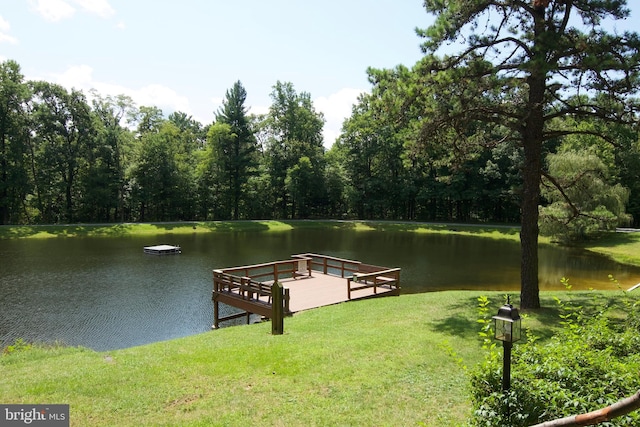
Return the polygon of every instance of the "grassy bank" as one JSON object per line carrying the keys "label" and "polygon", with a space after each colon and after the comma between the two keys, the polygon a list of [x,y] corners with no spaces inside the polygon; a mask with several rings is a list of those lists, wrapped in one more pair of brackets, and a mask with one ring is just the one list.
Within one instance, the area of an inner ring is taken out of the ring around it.
{"label": "grassy bank", "polygon": [[[86,236],[96,236],[113,237],[133,235],[152,235],[165,234],[180,235],[218,232],[247,231],[270,232],[281,232],[299,228],[330,228],[362,231],[373,230],[383,230],[422,233],[458,234],[476,236],[485,238],[519,240],[519,226],[509,226],[465,224],[448,224],[405,222],[367,221],[222,221],[200,222],[158,223],[92,224],[18,226],[0,226],[0,239],[29,238],[52,238]],[[640,266],[640,233],[611,233],[602,239],[582,245],[585,249],[607,256],[618,262]],[[551,244],[549,237],[540,236],[539,240],[541,244]]]}
{"label": "grassy bank", "polygon": [[585,245],[584,247],[589,250],[610,257],[618,262],[638,266],[640,266],[640,233],[612,233],[601,239]]}
{"label": "grassy bank", "polygon": [[0,226],[0,239],[27,238],[45,238],[91,236],[115,237],[133,235],[152,235],[163,234],[186,235],[217,232],[248,231],[279,232],[300,228],[329,228],[362,231],[377,230],[400,231],[422,233],[447,233],[464,234],[496,238],[503,238],[517,240],[519,229],[515,226],[490,226],[457,224],[453,225],[430,223],[373,221],[309,221],[305,220],[283,221],[270,220],[260,221],[222,221],[200,222],[150,223],[96,224],[47,225],[17,226]]}
{"label": "grassy bank", "polygon": [[[360,425],[396,426],[400,425],[460,426],[468,419],[470,408],[465,367],[473,366],[483,358],[477,333],[477,292],[449,291],[353,302],[303,312],[285,320],[285,335],[272,337],[270,323],[225,328],[184,338],[132,348],[100,353],[78,348],[32,348],[0,356],[0,403],[70,403],[72,426],[211,426],[262,425],[279,426]],[[523,323],[543,337],[550,335],[559,319],[555,308],[548,308],[531,314]],[[492,297],[492,306],[498,307],[504,300],[499,293],[483,293]],[[555,293],[541,296],[546,307],[555,307],[552,295],[567,295]],[[616,297],[616,293],[598,292],[609,297]]]}

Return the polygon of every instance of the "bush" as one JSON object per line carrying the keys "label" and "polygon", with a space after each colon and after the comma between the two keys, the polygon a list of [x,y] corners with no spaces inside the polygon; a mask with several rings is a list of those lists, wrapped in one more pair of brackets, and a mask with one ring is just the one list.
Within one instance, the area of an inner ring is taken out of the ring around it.
{"label": "bush", "polygon": [[[637,392],[640,388],[640,322],[639,305],[625,293],[618,302],[595,301],[590,311],[569,302],[557,300],[562,312],[563,330],[544,343],[540,343],[528,332],[525,344],[515,345],[513,349],[511,389],[507,392],[502,392],[502,352],[495,346],[490,347],[485,361],[472,372],[471,385],[474,407],[473,426],[528,426],[533,424],[588,412],[608,406]],[[601,424],[605,426],[640,426],[640,413],[632,413]]]}

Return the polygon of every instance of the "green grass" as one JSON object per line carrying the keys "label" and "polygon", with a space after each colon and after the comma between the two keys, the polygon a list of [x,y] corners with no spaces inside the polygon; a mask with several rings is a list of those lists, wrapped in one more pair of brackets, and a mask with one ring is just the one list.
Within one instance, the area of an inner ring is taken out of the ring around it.
{"label": "green grass", "polygon": [[264,221],[228,221],[152,223],[90,224],[54,225],[0,226],[0,239],[29,238],[42,238],[92,236],[154,235],[163,233],[182,234],[190,234],[235,231],[254,231],[279,232],[302,228],[328,228],[361,231],[390,231],[430,233],[461,234],[515,240],[519,240],[519,228],[514,226],[468,225],[460,224],[452,225],[432,223],[372,221],[339,221],[323,220],[319,221],[299,220],[286,221],[266,220]]}
{"label": "green grass", "polygon": [[[477,320],[477,292],[448,291],[352,302],[303,312],[285,320],[285,335],[272,336],[270,323],[225,328],[184,338],[116,351],[98,352],[80,348],[38,347],[15,351],[0,357],[0,403],[70,403],[72,426],[234,426],[238,425],[301,426],[349,425],[408,426],[458,426],[464,424],[471,412],[466,367],[475,365],[483,358]],[[546,309],[530,313],[524,323],[543,338],[551,335],[559,319],[551,294],[542,293]],[[492,299],[492,306],[498,307],[504,301],[501,293],[483,293]],[[572,298],[591,299],[587,294],[574,293]],[[614,292],[598,292],[609,298],[617,298]]]}
{"label": "green grass", "polygon": [[291,229],[291,225],[278,221],[218,221],[214,222],[189,222],[167,223],[135,223],[50,225],[10,226],[0,226],[0,239],[29,238],[45,238],[91,236],[116,237],[134,235],[155,235],[167,233],[178,234],[189,234],[234,231],[286,231]]}
{"label": "green grass", "polygon": [[633,265],[640,266],[640,233],[610,233],[603,238],[585,245],[584,247],[588,250],[602,254],[611,258],[618,262]]}

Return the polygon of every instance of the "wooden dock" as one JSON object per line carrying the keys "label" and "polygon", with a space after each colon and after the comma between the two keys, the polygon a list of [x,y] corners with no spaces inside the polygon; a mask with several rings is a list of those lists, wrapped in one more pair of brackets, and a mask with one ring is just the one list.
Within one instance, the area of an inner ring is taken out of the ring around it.
{"label": "wooden dock", "polygon": [[[213,277],[214,328],[218,328],[221,322],[246,316],[248,323],[251,313],[272,319],[292,314],[299,311],[360,299],[394,295],[400,295],[400,269],[369,265],[356,261],[322,255],[306,253],[295,255],[289,260],[253,265],[214,270]],[[224,317],[220,317],[219,303],[224,303],[242,310],[242,312]],[[274,292],[281,292],[282,308],[273,303],[281,298],[275,298]]]}

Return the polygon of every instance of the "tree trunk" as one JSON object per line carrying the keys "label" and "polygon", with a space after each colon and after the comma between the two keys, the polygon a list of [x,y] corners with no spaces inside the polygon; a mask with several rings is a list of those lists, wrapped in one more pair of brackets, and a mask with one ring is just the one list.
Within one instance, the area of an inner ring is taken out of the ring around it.
{"label": "tree trunk", "polygon": [[540,144],[525,137],[524,142],[525,159],[523,170],[523,188],[520,237],[521,245],[521,308],[526,309],[540,308],[538,272],[538,236],[539,232],[538,223],[538,208],[540,193],[540,163],[541,151]]}
{"label": "tree trunk", "polygon": [[527,107],[528,113],[523,124],[523,139],[524,163],[522,172],[523,184],[523,189],[521,211],[521,308],[528,309],[540,308],[538,270],[538,241],[539,229],[538,225],[542,158],[542,146],[544,135],[544,98],[546,86],[546,66],[545,51],[540,40],[544,32],[545,26],[545,9],[539,6],[535,11],[535,36],[533,53],[530,59],[530,67],[531,71],[527,80],[529,88]]}
{"label": "tree trunk", "polygon": [[7,187],[8,181],[8,163],[6,160],[7,155],[6,152],[5,133],[3,130],[0,140],[0,163],[2,174],[0,178],[0,183],[3,183],[2,190],[0,194],[0,225],[8,224],[9,220],[8,199],[8,191]]}
{"label": "tree trunk", "polygon": [[540,308],[538,268],[539,264],[538,260],[539,212],[542,154],[542,145],[544,121],[542,103],[545,85],[544,78],[532,75],[529,79],[529,103],[530,107],[529,114],[526,120],[523,136],[524,163],[522,172],[523,182],[523,187],[521,211],[521,230],[520,234],[521,246],[521,309],[535,309]]}
{"label": "tree trunk", "polygon": [[[69,224],[73,222],[73,205],[72,186],[73,184],[71,175],[69,177],[66,183],[65,191],[66,207],[65,206],[66,214],[66,220]],[[70,174],[72,173],[69,171]]]}

